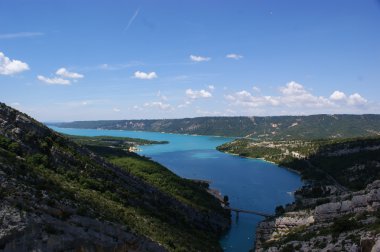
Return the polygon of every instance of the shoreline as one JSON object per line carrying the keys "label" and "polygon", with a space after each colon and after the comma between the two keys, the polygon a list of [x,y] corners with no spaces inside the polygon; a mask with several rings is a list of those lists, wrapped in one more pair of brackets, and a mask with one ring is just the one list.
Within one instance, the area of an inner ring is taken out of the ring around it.
{"label": "shoreline", "polygon": [[[205,188],[206,191],[214,198],[223,206],[223,197],[222,193],[218,189],[212,188]],[[139,131],[117,130],[110,130],[106,129],[103,131],[107,131],[111,132],[106,134],[110,134],[113,132],[135,132],[148,133],[163,134],[159,132],[143,131]],[[76,130],[83,130],[83,128],[63,128],[55,126],[57,130],[62,129],[71,129],[75,131]],[[193,136],[188,134],[166,133],[169,134],[167,135],[172,134],[180,136]],[[94,130],[94,134],[98,134],[97,131],[101,131],[101,129],[88,129],[90,130]],[[215,146],[215,147],[209,148],[214,151],[223,152],[216,149],[216,145],[212,145]],[[233,140],[237,138],[228,138],[224,140],[227,142]],[[268,161],[264,159],[259,159],[265,162],[275,164],[275,163]],[[222,236],[221,236],[219,240],[219,242],[220,242],[226,237]],[[231,155],[240,156],[239,155],[231,153],[227,153],[226,154]],[[249,242],[249,247],[251,248],[253,244],[252,243],[252,239],[250,243]],[[230,232],[235,229],[233,229],[229,228],[226,232]],[[209,136],[211,140],[210,139],[211,142],[212,138],[216,139],[215,136]],[[252,159],[256,159],[258,158],[245,157],[248,158]],[[249,233],[249,237],[252,233],[252,229]],[[254,231],[257,227],[255,226],[253,227]],[[273,204],[272,208],[274,209],[275,207]],[[194,141],[196,141],[196,138],[194,138]],[[232,221],[232,218],[230,218],[230,221]],[[206,181],[208,182],[212,182],[213,181]],[[230,242],[235,242],[234,240]]]}
{"label": "shoreline", "polygon": [[65,127],[49,124],[44,124],[49,127],[54,127],[64,129],[72,129],[91,130],[99,130],[120,131],[139,132],[155,133],[170,134],[180,135],[193,136],[201,136],[208,137],[227,138],[235,139],[242,138],[246,138],[243,136],[234,136],[214,135],[207,135],[199,134],[181,133],[177,133],[161,131],[136,130],[120,129],[115,129],[95,128],[79,128]]}
{"label": "shoreline", "polygon": [[[302,179],[302,175],[301,172],[288,167],[282,166],[272,161],[269,161],[264,158],[256,158],[241,156],[239,154],[227,152],[228,151],[219,151],[221,152],[230,155],[237,156],[243,158],[256,160],[260,160],[266,162],[276,165],[280,168],[283,168],[291,172],[295,173],[301,177],[301,181],[304,183]],[[252,245],[252,249],[249,251],[255,251],[256,245],[256,240],[255,240]],[[266,220],[265,219],[259,222],[260,223],[261,223]],[[255,230],[257,230],[257,228],[259,225],[258,223]],[[292,205],[295,201],[295,198],[292,203]],[[293,196],[294,198],[294,192],[292,192]],[[296,190],[303,188],[301,187]]]}
{"label": "shoreline", "polygon": [[283,168],[287,170],[297,174],[301,176],[302,175],[301,172],[291,168],[284,166],[281,165],[272,161],[267,160],[264,158],[255,158],[246,156],[242,156],[238,154],[225,151],[219,151],[218,149],[218,151],[226,154],[243,158],[255,160],[259,160],[264,161],[268,163],[274,164],[281,168]]}

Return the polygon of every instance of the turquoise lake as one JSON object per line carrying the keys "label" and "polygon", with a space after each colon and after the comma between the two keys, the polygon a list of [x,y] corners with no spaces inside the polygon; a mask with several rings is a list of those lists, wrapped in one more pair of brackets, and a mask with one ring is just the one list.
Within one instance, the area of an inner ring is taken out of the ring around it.
{"label": "turquoise lake", "polygon": [[[171,134],[151,132],[81,129],[74,129],[50,127],[56,131],[68,134],[86,136],[98,136],[102,135],[113,136],[121,136],[154,140],[168,140],[169,144],[161,145],[141,146],[139,153],[149,157],[165,166],[180,176],[187,178],[208,180],[212,182],[210,187],[217,189],[224,195],[228,195],[231,207],[273,213],[276,206],[289,203],[294,200],[293,193],[296,189],[302,186],[302,182],[298,174],[279,167],[277,165],[260,160],[243,158],[219,152],[215,148],[219,145],[232,140],[232,138]],[[255,236],[256,226],[264,217],[241,213],[237,219],[233,212],[232,217],[232,226],[228,233],[219,241],[226,252],[245,252],[252,248]]]}

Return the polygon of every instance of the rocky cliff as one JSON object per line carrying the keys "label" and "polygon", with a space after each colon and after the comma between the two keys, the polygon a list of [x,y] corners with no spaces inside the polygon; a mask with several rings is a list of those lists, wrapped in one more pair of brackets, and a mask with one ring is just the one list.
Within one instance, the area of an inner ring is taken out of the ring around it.
{"label": "rocky cliff", "polygon": [[[0,103],[0,251],[29,251],[33,250],[48,251],[221,251],[218,240],[220,234],[229,227],[229,213],[222,209],[217,200],[195,184],[185,180],[181,180],[182,185],[188,192],[189,197],[178,198],[165,192],[136,176],[126,169],[110,163],[86,149],[74,143],[65,137],[56,133],[28,116]],[[153,165],[153,162],[144,160],[146,166]]]}
{"label": "rocky cliff", "polygon": [[256,233],[256,251],[260,252],[265,251],[364,251],[380,251],[380,179],[368,185],[366,189],[355,192],[348,192],[314,201],[328,201],[328,202],[311,207],[309,199],[307,204],[297,203],[304,207],[292,211],[296,206],[288,206],[287,211],[283,214],[275,218],[261,222]]}

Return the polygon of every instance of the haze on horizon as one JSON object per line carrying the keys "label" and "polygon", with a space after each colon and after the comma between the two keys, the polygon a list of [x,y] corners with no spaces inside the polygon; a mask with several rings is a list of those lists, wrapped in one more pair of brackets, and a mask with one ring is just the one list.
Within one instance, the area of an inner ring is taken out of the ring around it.
{"label": "haze on horizon", "polygon": [[380,2],[376,0],[295,1],[251,1],[247,0],[229,1],[176,1],[172,0],[154,1],[143,0],[119,1],[75,1],[5,0],[0,2],[0,77],[1,92],[0,100],[42,121],[60,121],[118,119],[150,119],[210,116],[251,116],[329,114],[367,114],[380,112],[380,70]]}

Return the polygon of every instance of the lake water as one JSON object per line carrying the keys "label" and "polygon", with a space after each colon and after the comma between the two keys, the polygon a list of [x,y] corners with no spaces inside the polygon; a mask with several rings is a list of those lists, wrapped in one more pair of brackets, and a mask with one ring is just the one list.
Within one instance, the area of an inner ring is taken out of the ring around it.
{"label": "lake water", "polygon": [[[160,145],[142,146],[139,154],[147,156],[162,164],[180,176],[187,178],[208,180],[212,181],[211,187],[217,189],[224,195],[228,195],[231,207],[273,213],[276,206],[292,202],[294,198],[292,194],[296,189],[302,186],[302,182],[297,174],[267,162],[260,160],[243,158],[218,152],[215,147],[231,140],[233,138],[171,134],[150,132],[80,129],[73,129],[50,127],[56,131],[72,135],[93,136],[107,135],[112,136],[121,136],[154,140],[168,140],[170,144]],[[255,227],[264,217],[241,213],[238,220],[233,212],[231,230],[219,241],[226,252],[245,252],[252,248],[255,236]]]}

